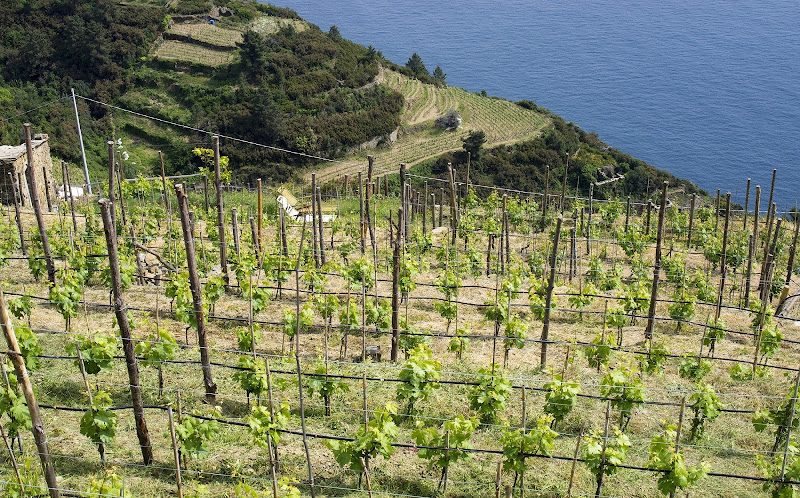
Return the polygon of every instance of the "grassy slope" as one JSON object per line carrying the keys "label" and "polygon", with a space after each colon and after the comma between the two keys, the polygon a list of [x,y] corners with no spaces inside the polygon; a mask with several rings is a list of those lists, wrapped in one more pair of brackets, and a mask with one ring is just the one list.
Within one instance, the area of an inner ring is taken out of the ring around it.
{"label": "grassy slope", "polygon": [[[136,496],[170,496],[174,486],[166,418],[161,411],[147,412],[159,470],[130,466],[139,460],[130,411],[120,411],[118,442],[109,446],[109,462],[125,477],[126,489]],[[753,453],[770,447],[770,435],[754,433],[747,416],[728,413],[709,425],[708,439],[686,447],[688,464],[709,461],[714,471],[757,475]],[[209,486],[210,496],[223,496],[236,482],[213,473],[241,472],[253,483],[268,476],[264,451],[253,447],[246,429],[225,426],[213,442],[209,459],[191,463],[185,478],[189,489],[201,470],[208,473],[201,480]],[[70,488],[84,488],[90,476],[101,472],[95,448],[77,433],[79,413],[48,410],[44,414],[52,451],[63,456],[55,461],[63,486]],[[398,450],[389,463],[379,459],[373,462],[373,486],[384,491],[433,496],[437,472],[427,471],[413,450]],[[739,398],[736,394],[780,396],[789,390],[792,380],[775,371],[771,378],[736,383],[727,376],[728,363],[717,360],[709,379],[724,396],[725,407],[746,409],[774,407],[775,399]],[[72,362],[49,359],[34,377],[41,402],[63,406],[86,406],[81,379]],[[324,418],[318,398],[307,399],[309,432],[343,435],[352,434],[360,424],[361,388],[358,381],[349,381],[350,393],[335,395],[333,416]],[[451,468],[450,496],[490,496],[497,455],[478,455]],[[662,419],[676,421],[677,406],[649,406],[635,412],[628,431],[634,444],[627,464],[646,465],[647,445]],[[475,380],[468,373],[490,362],[491,341],[473,340],[465,360],[459,361],[446,349],[447,339],[433,339],[433,347],[449,380]],[[584,398],[558,430],[567,434],[557,439],[556,454],[570,456],[581,428],[602,428],[604,403]],[[562,311],[555,313],[550,339],[587,342],[601,330],[602,299],[598,299],[588,308],[595,313],[578,322],[573,314]],[[167,389],[183,389],[184,412],[203,407],[198,366],[174,364],[166,368]],[[444,385],[423,407],[427,425],[438,425],[437,419],[467,412],[466,388]],[[604,493],[614,496],[657,496],[654,474],[625,470],[605,481]],[[355,486],[357,477],[338,468],[321,440],[311,439],[311,452],[318,483],[330,486]],[[649,400],[680,403],[681,390],[692,389],[689,382],[677,376],[677,360],[672,359],[665,374],[645,377]],[[429,300],[442,296],[434,288],[420,286],[412,294],[408,313],[414,326],[443,332],[444,325]],[[569,462],[535,459],[525,485],[564,493]],[[511,352],[509,376],[531,379],[526,386],[536,389],[551,376],[538,370],[538,344],[528,344],[523,350]],[[226,369],[214,368],[225,418],[241,420],[247,412],[245,397]],[[657,324],[656,335],[674,353],[696,353],[703,327],[692,325],[676,331],[674,324]],[[691,496],[757,496],[758,483],[720,478],[705,478]],[[304,457],[299,437],[288,435],[281,438],[282,474],[304,479]],[[12,292],[48,293],[44,285],[33,282],[23,261],[15,261],[5,274]],[[117,362],[113,370],[99,374],[99,385],[113,394],[117,406],[128,403],[123,362]],[[584,393],[597,395],[600,376],[580,355],[568,369],[569,379],[582,381]],[[90,307],[88,316],[74,319],[73,328],[80,335],[89,330],[112,331],[110,312]],[[154,307],[159,293],[162,310],[168,307],[161,288],[136,285],[125,293],[128,305]],[[747,359],[752,352],[750,342],[731,336],[717,346],[716,356]],[[460,323],[469,322],[473,334],[491,335],[492,325],[483,319],[478,306],[461,306]],[[218,321],[209,322],[212,348],[235,349],[234,329]],[[52,307],[38,302],[33,315],[33,326],[61,330],[64,323]],[[393,383],[369,382],[369,409],[374,409],[395,396]],[[322,335],[319,329],[303,336],[304,365],[310,367],[314,357],[322,354]],[[277,354],[281,351],[282,327],[265,327],[258,351]],[[153,369],[142,369],[146,404],[163,404],[175,398],[170,394],[160,399],[154,389],[156,378]],[[473,438],[473,447],[499,449],[500,427],[480,429]],[[241,317],[248,304],[233,294],[217,305],[216,314]],[[294,303],[290,292],[271,302],[258,318],[272,321]],[[642,348],[642,321],[624,328],[624,346],[634,349]],[[39,334],[46,354],[63,355],[64,337],[58,334]],[[586,495],[594,490],[593,480],[583,464],[578,465],[574,492]],[[296,388],[289,384],[276,390],[276,400],[290,400],[295,413],[290,428],[298,429]],[[784,344],[772,364],[796,366],[798,346]],[[746,329],[749,318],[745,312],[725,308],[723,315],[733,329]],[[521,411],[520,390],[516,390],[503,417],[513,425],[518,425]],[[527,391],[528,421],[539,416],[543,402],[541,392]],[[369,377],[396,377],[397,371],[385,363],[367,365]],[[528,315],[525,295],[517,299],[523,317],[532,322],[528,337],[537,338],[541,325]],[[479,304],[486,298],[482,290],[462,288],[461,301]],[[532,239],[535,248],[544,246],[546,235],[511,238],[515,251]],[[560,370],[564,357],[563,343],[550,348],[550,365]],[[162,323],[182,342],[185,327],[162,314]],[[427,255],[433,269],[423,272],[417,282],[431,283],[440,272],[434,257]],[[332,372],[360,376],[362,368],[359,364],[332,365]],[[94,284],[86,299],[102,303],[108,299],[107,289]],[[349,226],[357,222],[357,205],[352,199],[343,203]],[[464,279],[464,285],[495,286],[495,276]],[[237,355],[213,350],[214,362],[235,363]],[[389,228],[379,220],[381,259],[387,257],[384,235]],[[402,423],[399,441],[409,442],[413,423]],[[610,244],[606,264],[623,259],[618,248]],[[153,325],[141,321],[134,334],[140,339],[152,330]],[[388,336],[369,336],[366,340],[388,350]],[[329,287],[345,299],[341,279],[332,276]],[[292,371],[292,362],[273,360],[272,369]],[[335,359],[340,335],[337,330],[331,337],[331,356]],[[196,360],[196,349],[183,349],[178,359]],[[351,337],[351,357],[360,349],[359,333]],[[689,257],[689,267],[703,268],[702,255]],[[395,207],[396,199],[380,202],[381,214]],[[698,307],[695,320],[701,321],[712,306]],[[636,355],[616,355],[616,363],[635,361]],[[325,489],[324,496],[359,496]],[[270,219],[267,240],[273,240],[274,219]],[[567,291],[567,282],[559,283],[556,293]],[[796,339],[796,334],[786,326],[787,338]],[[380,269],[382,278],[387,278],[385,260]],[[384,281],[379,292],[385,296],[389,289]],[[569,308],[563,296],[558,307]],[[214,253],[206,237],[205,250]],[[12,478],[7,465],[2,476]],[[601,242],[591,248],[597,256]],[[296,226],[290,240],[297,241]],[[684,424],[692,418],[688,410]],[[137,322],[145,317],[137,312]],[[197,342],[189,333],[190,344]],[[646,256],[652,258],[652,246]],[[580,264],[585,272],[585,258]]]}
{"label": "grassy slope", "polygon": [[[505,100],[481,96],[456,87],[441,88],[412,79],[396,72],[387,70],[384,74],[383,82],[403,95],[406,101],[406,107],[402,117],[402,123],[397,141],[388,146],[362,150],[354,153],[342,160],[349,163],[364,163],[368,154],[374,155],[377,171],[397,171],[400,161],[412,165],[440,155],[445,152],[461,149],[461,139],[474,129],[484,131],[487,136],[486,148],[490,147],[535,138],[550,121],[544,114],[526,109]],[[318,178],[323,181],[358,171],[363,166],[334,164],[317,171]],[[434,120],[452,110],[457,111],[462,119],[462,125],[457,131],[441,131],[434,126]]]}

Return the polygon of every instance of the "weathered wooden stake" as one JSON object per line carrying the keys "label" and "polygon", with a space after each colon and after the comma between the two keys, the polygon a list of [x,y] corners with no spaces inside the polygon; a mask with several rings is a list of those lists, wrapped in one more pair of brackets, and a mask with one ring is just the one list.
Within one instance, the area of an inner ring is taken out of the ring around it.
{"label": "weathered wooden stake", "polygon": [[178,498],[182,498],[183,496],[180,460],[177,440],[175,432],[174,423],[173,410],[171,405],[168,405],[167,409],[168,411],[170,434],[171,437],[176,474],[176,485]]}
{"label": "weathered wooden stake", "polygon": [[399,283],[400,263],[401,254],[403,243],[402,231],[404,210],[401,206],[398,210],[398,222],[396,226],[396,238],[393,249],[393,266],[392,289],[392,328],[391,351],[391,362],[398,362],[400,328],[399,327],[400,301]]}
{"label": "weathered wooden stake", "polygon": [[258,189],[257,194],[257,223],[259,245],[263,245],[263,200],[262,181],[259,177],[257,180]]}
{"label": "weathered wooden stake", "polygon": [[[222,275],[226,288],[230,283],[230,276],[228,271],[227,254],[226,232],[225,228],[224,211],[222,196],[221,169],[220,163],[219,136],[214,135],[212,139],[214,158],[215,181],[218,234],[218,239],[219,255]],[[261,215],[260,204],[259,206],[259,216]]]}
{"label": "weathered wooden stake", "polygon": [[597,486],[595,496],[595,498],[599,498],[601,492],[604,473],[605,461],[605,455],[607,446],[610,416],[610,401],[607,401],[605,420],[603,441],[602,446],[600,468],[597,477]]}
{"label": "weathered wooden stake", "polygon": [[153,461],[153,453],[149,433],[145,419],[139,376],[139,369],[127,314],[127,307],[123,298],[117,244],[117,234],[111,218],[111,207],[109,199],[101,199],[99,203],[105,231],[105,236],[108,253],[115,313],[122,341],[128,375],[136,429],[144,465],[150,465]]}
{"label": "weathered wooden stake", "polygon": [[305,221],[304,219],[298,251],[297,270],[295,273],[296,287],[296,317],[295,354],[298,384],[300,410],[301,420],[302,438],[306,456],[311,498],[315,497],[315,489],[314,478],[309,449],[306,427],[305,413],[304,394],[301,365],[300,337],[301,333],[300,306],[300,296],[299,269],[301,265],[305,235]]}
{"label": "weathered wooden stake", "polygon": [[14,331],[14,327],[10,317],[4,294],[0,287],[0,326],[3,330],[7,346],[10,351],[9,357],[14,367],[19,385],[25,397],[31,420],[31,431],[33,435],[42,467],[43,472],[51,498],[57,498],[61,496],[55,472],[49,451],[44,427],[39,408],[18,342]]}
{"label": "weathered wooden stake", "polygon": [[39,236],[41,241],[44,254],[49,282],[54,287],[56,283],[55,265],[51,254],[50,247],[40,203],[33,156],[33,151],[31,137],[31,123],[23,123],[25,136],[27,156],[27,164],[26,173],[30,194],[31,203],[34,210],[39,230]]}
{"label": "weathered wooden stake", "polygon": [[175,189],[180,211],[190,286],[192,293],[198,339],[206,397],[210,404],[215,405],[217,386],[213,380],[207,341],[205,326],[202,291],[198,274],[194,240],[191,229],[188,208],[188,201],[182,184],[177,184]]}
{"label": "weathered wooden stake", "polygon": [[569,482],[567,493],[567,498],[571,498],[574,479],[575,470],[582,437],[583,433],[583,428],[579,434],[577,440],[573,456],[571,467]]}
{"label": "weathered wooden stake", "polygon": [[318,240],[319,245],[320,261],[323,266],[326,264],[326,258],[324,244],[323,219],[321,203],[322,203],[322,199],[320,187],[317,187],[316,192],[317,220],[319,235]]}
{"label": "weathered wooden stake", "polygon": [[555,284],[556,272],[556,265],[561,229],[562,228],[563,216],[559,215],[557,220],[556,229],[553,242],[553,246],[549,264],[550,266],[550,273],[547,288],[541,340],[541,344],[540,365],[543,370],[546,366],[549,329],[553,289]]}
{"label": "weathered wooden stake", "polygon": [[359,208],[360,224],[360,251],[363,256],[365,252],[365,240],[367,228],[366,225],[366,218],[369,215],[365,215],[365,200],[363,172],[359,170],[358,175]]}
{"label": "weathered wooden stake", "polygon": [[659,207],[659,218],[657,231],[656,250],[655,256],[653,278],[649,308],[647,325],[645,331],[645,339],[652,339],[655,321],[659,277],[660,277],[662,246],[664,219],[667,196],[667,192],[668,182],[664,181],[662,188],[661,203]]}
{"label": "weathered wooden stake", "polygon": [[694,218],[697,195],[696,193],[692,195],[690,207],[690,212],[688,229],[687,238],[687,246],[686,244],[687,249],[690,247],[691,243],[692,234]]}
{"label": "weathered wooden stake", "polygon": [[624,231],[626,233],[628,233],[629,227],[630,210],[631,206],[631,197],[629,194],[627,197],[626,209],[626,213]]}
{"label": "weathered wooden stake", "polygon": [[797,243],[798,241],[798,235],[800,235],[800,217],[796,216],[799,214],[795,209],[795,221],[794,219],[795,228],[792,243],[790,249],[787,265],[787,269],[785,281],[786,285],[790,283],[793,272],[794,259],[795,259]]}
{"label": "weathered wooden stake", "polygon": [[593,196],[594,182],[590,186],[589,201],[587,223],[585,228],[586,240],[586,254],[590,256],[591,227],[593,208]]}
{"label": "weathered wooden stake", "polygon": [[13,174],[9,173],[10,181],[12,188],[14,203],[16,220],[20,241],[20,245],[23,256],[27,257],[28,256],[26,243],[24,235],[23,224],[20,212],[20,202],[18,194],[17,185],[13,178]]}
{"label": "weathered wooden stake", "polygon": [[231,208],[232,222],[232,230],[234,242],[234,246],[236,254],[237,260],[241,258],[240,237],[240,233],[238,216],[238,212],[236,207]]}
{"label": "weathered wooden stake", "polygon": [[66,187],[64,191],[65,195],[65,200],[68,200],[70,205],[70,211],[73,224],[73,229],[75,234],[78,234],[78,229],[75,211],[74,200],[74,196],[72,190],[69,170],[69,166],[66,162],[62,161],[63,172],[64,180]]}
{"label": "weathered wooden stake", "polygon": [[723,240],[721,256],[720,269],[721,273],[720,282],[715,313],[715,323],[719,318],[721,310],[723,296],[727,271],[727,250],[730,215],[731,192],[726,193],[726,211],[723,236]]}
{"label": "weathered wooden stake", "polygon": [[374,155],[368,155],[368,166],[367,181],[370,188],[366,191],[365,206],[365,210],[367,218],[367,223],[370,237],[370,241],[374,251],[376,247],[375,230],[373,225],[370,204],[373,191]]}
{"label": "weathered wooden stake", "polygon": [[746,196],[744,208],[743,223],[743,230],[746,230],[749,206],[749,202],[751,186],[751,178],[747,178]]}

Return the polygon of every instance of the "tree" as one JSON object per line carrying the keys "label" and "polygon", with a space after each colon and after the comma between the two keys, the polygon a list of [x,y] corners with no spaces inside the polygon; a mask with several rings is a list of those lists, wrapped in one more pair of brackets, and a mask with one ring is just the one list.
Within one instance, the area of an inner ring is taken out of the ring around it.
{"label": "tree", "polygon": [[436,82],[442,86],[446,86],[446,75],[443,71],[441,67],[437,65],[433,73],[433,77]]}
{"label": "tree", "polygon": [[462,138],[462,145],[465,151],[469,152],[474,160],[478,158],[480,154],[482,146],[486,143],[486,133],[480,130],[473,130],[475,131],[470,131],[467,137]]}
{"label": "tree", "polygon": [[417,53],[413,53],[407,62],[405,66],[411,70],[415,77],[426,76],[430,76],[429,72],[425,66],[421,58]]}
{"label": "tree", "polygon": [[329,28],[328,35],[334,42],[338,42],[342,40],[342,37],[338,28],[336,25],[333,25]]}
{"label": "tree", "polygon": [[241,60],[242,65],[245,71],[255,76],[259,76],[263,74],[266,66],[267,54],[267,46],[263,36],[255,31],[250,30],[244,33],[242,38],[242,42],[237,44],[240,50]]}

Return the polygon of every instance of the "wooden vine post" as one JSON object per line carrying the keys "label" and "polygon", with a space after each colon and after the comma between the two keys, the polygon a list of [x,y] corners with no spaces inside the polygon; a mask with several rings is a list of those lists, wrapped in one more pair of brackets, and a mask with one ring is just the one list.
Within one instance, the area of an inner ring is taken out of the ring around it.
{"label": "wooden vine post", "polygon": [[176,474],[176,485],[178,498],[183,498],[182,482],[179,451],[174,425],[174,419],[172,406],[169,404],[167,408],[168,412],[170,434],[172,445]]}
{"label": "wooden vine post", "polygon": [[315,498],[315,488],[313,472],[308,443],[306,427],[304,395],[300,355],[301,357],[300,346],[301,324],[299,269],[301,265],[305,235],[306,224],[304,219],[298,251],[297,270],[295,273],[295,284],[296,317],[295,352],[298,386],[301,421],[302,437],[307,463],[311,498]]}
{"label": "wooden vine post", "polygon": [[[219,136],[212,136],[214,159],[215,181],[218,234],[218,241],[219,253],[222,276],[226,287],[230,284],[230,278],[228,270],[227,257],[227,249],[223,202],[222,195],[221,174],[219,144]],[[259,201],[259,223],[261,214],[261,206]],[[260,222],[259,224],[259,240],[260,238]]]}
{"label": "wooden vine post", "polygon": [[746,196],[743,217],[743,230],[746,230],[749,206],[749,202],[751,186],[751,178],[747,178]]}
{"label": "wooden vine post", "polygon": [[404,212],[402,206],[398,210],[398,222],[396,226],[396,238],[393,249],[393,266],[392,289],[392,328],[391,351],[391,362],[398,362],[399,342],[399,338],[400,330],[399,325],[400,303],[399,280],[401,251],[402,251],[403,240],[401,227],[403,226],[403,218]]}
{"label": "wooden vine post", "polygon": [[322,203],[321,189],[317,185],[316,192],[316,198],[317,214],[319,237],[319,251],[321,264],[323,267],[326,263],[326,258],[324,244],[323,219],[321,203]]}
{"label": "wooden vine post", "polygon": [[589,202],[587,219],[587,223],[585,228],[586,242],[586,254],[590,255],[591,226],[592,222],[593,202],[593,197],[594,183],[590,184]]}
{"label": "wooden vine post", "polygon": [[233,207],[231,210],[232,230],[234,242],[234,246],[236,254],[237,259],[239,259],[241,255],[240,248],[240,236],[238,216],[238,212],[236,207]]}
{"label": "wooden vine post", "polygon": [[263,202],[262,181],[259,177],[257,180],[258,189],[257,192],[257,219],[258,239],[260,244],[264,243],[263,242]]}
{"label": "wooden vine post", "polygon": [[729,191],[726,195],[726,212],[724,226],[722,249],[721,255],[720,268],[721,275],[716,307],[715,314],[715,323],[719,319],[721,311],[724,290],[727,272],[727,255],[728,235],[730,219],[730,212],[731,194]]}
{"label": "wooden vine post", "polygon": [[[370,238],[371,243],[374,252],[376,248],[375,232],[372,220],[370,205],[371,198],[373,194],[373,185],[374,163],[374,156],[372,155],[367,156],[368,162],[367,182],[370,187],[366,191],[365,206],[365,210]],[[424,213],[423,215],[423,221],[424,219]]]}
{"label": "wooden vine post", "polygon": [[692,195],[690,206],[689,222],[687,236],[687,243],[686,245],[687,249],[690,248],[692,235],[693,226],[694,218],[697,195],[696,193]]}
{"label": "wooden vine post", "polygon": [[14,202],[16,221],[19,235],[21,252],[26,258],[28,255],[24,234],[23,224],[20,212],[20,203],[18,193],[17,183],[13,180],[13,175],[9,173],[10,181],[12,188]]}
{"label": "wooden vine post", "polygon": [[668,182],[664,181],[662,187],[661,202],[659,208],[659,214],[656,238],[656,247],[653,276],[647,323],[645,331],[645,339],[652,339],[655,321],[655,316],[657,301],[658,285],[661,267],[663,230],[667,193]]}
{"label": "wooden vine post", "polygon": [[30,197],[31,203],[34,210],[47,269],[48,279],[52,287],[56,285],[56,274],[55,267],[51,252],[47,233],[41,208],[33,158],[33,150],[31,138],[31,123],[23,123],[26,144],[27,162],[26,174],[29,187]]}
{"label": "wooden vine post", "polygon": [[315,194],[316,188],[316,173],[311,173],[311,201],[310,208],[311,206],[312,236],[312,252],[315,264],[318,269],[321,265],[317,236],[318,236],[317,225],[318,220],[316,214],[316,198]]}
{"label": "wooden vine post", "polygon": [[114,309],[123,345],[123,350],[125,356],[137,435],[144,465],[150,465],[153,461],[153,452],[147,425],[145,421],[137,358],[136,359],[127,313],[127,307],[123,299],[117,243],[117,234],[111,218],[111,207],[109,199],[101,199],[99,202],[103,221],[111,275],[112,291],[114,298]]}
{"label": "wooden vine post", "polygon": [[70,205],[70,211],[73,224],[73,229],[75,234],[77,234],[78,230],[77,222],[75,212],[74,201],[74,197],[72,194],[72,190],[69,172],[68,164],[64,161],[62,161],[62,172],[64,188],[65,201],[68,201]]}
{"label": "wooden vine post", "polygon": [[606,460],[606,453],[608,437],[610,417],[610,401],[607,401],[605,415],[604,433],[603,438],[599,471],[597,475],[597,486],[595,496],[595,498],[599,498],[601,494],[602,485],[604,473],[604,469]]}
{"label": "wooden vine post", "polygon": [[112,221],[116,227],[116,201],[115,180],[116,176],[115,171],[115,158],[114,141],[110,140],[107,141],[108,163],[108,198],[111,204],[114,209],[112,213]]}
{"label": "wooden vine post", "polygon": [[559,243],[563,219],[563,216],[559,215],[557,221],[552,251],[550,257],[550,273],[547,286],[543,324],[541,339],[541,348],[540,365],[543,370],[546,366],[549,329],[552,300],[552,296],[555,283],[556,273],[556,266]]}
{"label": "wooden vine post", "polygon": [[365,204],[364,185],[363,174],[359,170],[358,175],[359,210],[360,222],[360,249],[362,256],[365,252],[366,223],[365,216]]}
{"label": "wooden vine post", "polygon": [[[675,449],[675,453],[679,455],[680,449],[680,443],[682,428],[683,421],[685,409],[686,400],[685,395],[682,399],[680,409],[678,422],[676,432]],[[675,494],[675,490],[670,492],[670,498],[674,498]]]}
{"label": "wooden vine post", "polygon": [[790,249],[787,265],[787,271],[785,280],[786,286],[790,283],[793,270],[794,261],[796,253],[796,249],[798,240],[798,235],[800,235],[800,219],[795,219],[795,228],[792,243]]}
{"label": "wooden vine post", "polygon": [[193,297],[194,311],[196,319],[198,339],[206,397],[210,404],[214,406],[216,399],[217,386],[213,381],[205,327],[205,320],[200,282],[197,270],[195,247],[189,216],[188,201],[182,184],[175,185],[175,190],[179,205],[189,277],[190,286]]}
{"label": "wooden vine post", "polygon": [[745,307],[749,306],[750,295],[752,279],[753,258],[756,253],[756,247],[758,243],[758,234],[761,191],[761,187],[757,184],[755,198],[754,213],[753,230],[751,236],[751,241],[749,248],[747,271],[747,276],[745,290]]}
{"label": "wooden vine post", "polygon": [[9,350],[9,357],[14,367],[20,388],[23,392],[29,412],[31,421],[31,431],[34,438],[48,490],[51,498],[59,498],[61,495],[48,447],[47,438],[38,405],[19,345],[14,331],[14,327],[10,317],[4,294],[0,287],[0,326],[3,330],[4,337]]}
{"label": "wooden vine post", "polygon": [[450,197],[451,227],[452,231],[451,238],[451,244],[454,245],[456,244],[459,219],[458,207],[456,199],[455,182],[455,172],[451,163],[448,163],[448,172],[450,188]]}

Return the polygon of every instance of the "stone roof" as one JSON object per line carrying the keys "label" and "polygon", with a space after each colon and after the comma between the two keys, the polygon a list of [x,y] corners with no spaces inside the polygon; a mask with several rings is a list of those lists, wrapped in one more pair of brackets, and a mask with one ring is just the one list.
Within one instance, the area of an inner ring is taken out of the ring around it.
{"label": "stone roof", "polygon": [[[17,146],[4,145],[0,146],[0,164],[9,164],[14,162],[26,153],[26,144],[22,144]],[[32,148],[35,149],[47,140],[32,140]]]}

